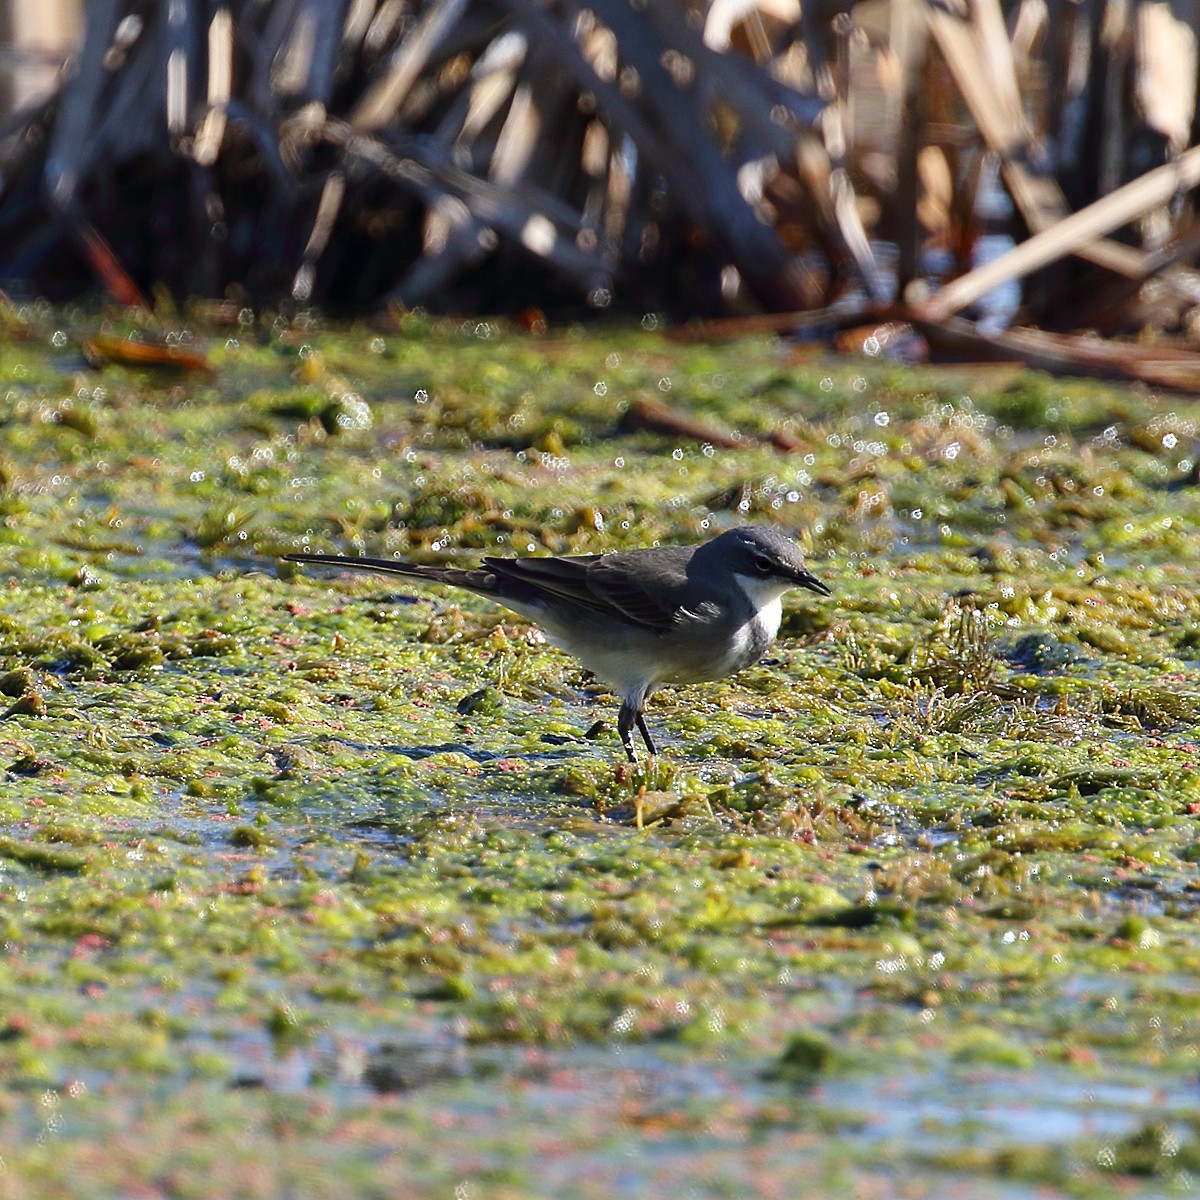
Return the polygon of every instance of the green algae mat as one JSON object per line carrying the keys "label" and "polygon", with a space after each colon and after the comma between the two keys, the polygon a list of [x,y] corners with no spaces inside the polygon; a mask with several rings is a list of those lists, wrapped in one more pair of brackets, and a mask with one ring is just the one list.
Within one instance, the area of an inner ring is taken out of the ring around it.
{"label": "green algae mat", "polygon": [[[33,307],[5,312],[0,386],[0,1200],[30,1197],[997,1197],[1194,1196],[1200,1187],[1200,403],[1005,370],[923,370],[813,358],[771,341],[683,347],[641,327],[529,334],[491,322],[348,327],[244,316],[222,329]],[[726,682],[660,693],[647,714],[664,754],[630,767],[615,736],[613,699],[518,618],[462,593],[279,563],[301,548],[467,563],[482,553],[587,553],[703,538],[754,521],[795,534],[834,596],[789,595],[780,639],[766,660]],[[163,336],[182,353],[174,367],[141,366],[118,339]]]}

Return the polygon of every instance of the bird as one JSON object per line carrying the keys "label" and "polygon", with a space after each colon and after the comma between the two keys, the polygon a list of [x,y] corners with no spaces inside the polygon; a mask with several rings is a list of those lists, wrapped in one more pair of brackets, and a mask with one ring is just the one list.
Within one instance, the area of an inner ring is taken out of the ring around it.
{"label": "bird", "polygon": [[722,680],[759,660],[775,639],[782,621],[782,594],[796,586],[828,597],[830,589],[808,570],[802,550],[786,535],[771,526],[749,526],[730,529],[699,545],[672,545],[581,556],[484,557],[477,568],[428,565],[398,560],[310,553],[285,553],[286,561],[395,575],[462,588],[488,598],[542,627],[551,642],[566,651],[620,696],[618,733],[630,762],[638,761],[632,732],[636,727],[652,757],[658,751],[644,717],[646,701],[662,686]]}

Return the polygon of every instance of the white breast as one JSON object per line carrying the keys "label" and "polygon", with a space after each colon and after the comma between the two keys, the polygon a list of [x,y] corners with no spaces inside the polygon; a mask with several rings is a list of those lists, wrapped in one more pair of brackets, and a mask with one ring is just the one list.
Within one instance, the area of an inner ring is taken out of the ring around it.
{"label": "white breast", "polygon": [[782,619],[782,596],[788,589],[788,585],[781,585],[778,581],[761,579],[738,574],[734,577],[756,611],[751,623],[756,627],[755,632],[769,644],[776,638]]}

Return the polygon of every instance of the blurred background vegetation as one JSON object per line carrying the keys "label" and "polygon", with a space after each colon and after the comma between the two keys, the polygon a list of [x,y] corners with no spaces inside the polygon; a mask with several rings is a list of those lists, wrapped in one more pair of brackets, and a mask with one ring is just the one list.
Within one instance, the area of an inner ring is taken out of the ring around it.
{"label": "blurred background vegetation", "polygon": [[61,300],[104,288],[127,304],[162,295],[361,312],[391,307],[538,315],[658,311],[674,318],[790,314],[835,328],[898,312],[944,353],[947,319],[962,311],[982,317],[984,333],[1010,323],[1116,335],[1149,330],[1190,335],[1200,289],[1191,194],[1200,170],[1194,151],[1198,18],[1191,4],[1100,0],[661,0],[540,3],[536,0],[317,0],[48,3],[11,0],[0,9],[6,115],[0,128],[0,286]]}

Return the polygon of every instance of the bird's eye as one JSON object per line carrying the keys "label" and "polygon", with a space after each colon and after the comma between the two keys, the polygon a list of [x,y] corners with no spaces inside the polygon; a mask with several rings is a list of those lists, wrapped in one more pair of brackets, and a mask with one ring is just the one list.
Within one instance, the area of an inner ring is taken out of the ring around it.
{"label": "bird's eye", "polygon": [[753,564],[756,570],[760,575],[767,576],[775,573],[775,568],[774,564],[770,558],[761,554],[756,554],[753,560]]}

